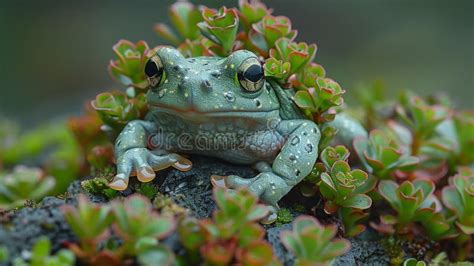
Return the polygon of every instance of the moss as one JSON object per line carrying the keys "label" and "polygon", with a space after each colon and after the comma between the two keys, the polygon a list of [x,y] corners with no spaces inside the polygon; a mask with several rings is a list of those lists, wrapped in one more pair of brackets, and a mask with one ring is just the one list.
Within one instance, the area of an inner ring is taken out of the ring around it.
{"label": "moss", "polygon": [[285,208],[282,208],[278,210],[277,215],[276,226],[278,226],[292,222],[294,217],[293,216],[289,209]]}
{"label": "moss", "polygon": [[159,191],[157,187],[150,183],[137,183],[134,187],[135,192],[136,192],[143,195],[148,198],[148,199],[153,200],[158,193],[158,191]]}
{"label": "moss", "polygon": [[118,191],[112,189],[108,187],[108,180],[104,178],[100,177],[96,177],[96,178],[86,180],[81,182],[81,184],[82,188],[88,192],[88,193],[98,195],[104,195],[106,198],[111,199],[115,198],[119,195]]}
{"label": "moss", "polygon": [[390,259],[390,263],[393,265],[400,265],[404,262],[406,255],[402,247],[404,243],[404,241],[397,237],[391,236],[382,239],[381,243]]}

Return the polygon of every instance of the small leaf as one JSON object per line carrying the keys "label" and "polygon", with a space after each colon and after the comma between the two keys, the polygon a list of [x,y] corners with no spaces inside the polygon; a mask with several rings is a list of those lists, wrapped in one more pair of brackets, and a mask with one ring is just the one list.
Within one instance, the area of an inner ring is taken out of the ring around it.
{"label": "small leaf", "polygon": [[351,197],[344,201],[342,205],[345,207],[351,208],[362,209],[368,209],[372,205],[372,201],[370,197],[364,194],[358,194]]}

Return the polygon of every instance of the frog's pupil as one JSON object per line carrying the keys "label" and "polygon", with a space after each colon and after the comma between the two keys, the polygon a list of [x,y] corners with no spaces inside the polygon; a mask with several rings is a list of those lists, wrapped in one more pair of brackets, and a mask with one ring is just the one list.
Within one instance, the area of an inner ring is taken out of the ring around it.
{"label": "frog's pupil", "polygon": [[151,60],[150,60],[146,63],[145,68],[145,74],[149,77],[153,77],[159,74],[160,74],[160,70],[156,64],[156,63]]}
{"label": "frog's pupil", "polygon": [[256,82],[260,80],[263,76],[263,68],[259,65],[251,65],[244,73],[244,77],[248,80],[254,82]]}

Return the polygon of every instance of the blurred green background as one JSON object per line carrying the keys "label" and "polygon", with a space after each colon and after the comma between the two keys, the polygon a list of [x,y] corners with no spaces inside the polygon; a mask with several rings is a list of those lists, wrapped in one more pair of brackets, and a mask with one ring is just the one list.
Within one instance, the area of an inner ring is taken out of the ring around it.
{"label": "blurred green background", "polygon": [[[297,40],[318,43],[316,61],[324,66],[329,76],[338,81],[350,93],[361,83],[369,84],[376,79],[382,80],[394,96],[399,89],[412,89],[421,94],[444,90],[458,106],[472,109],[474,102],[474,0],[457,1],[435,0],[407,1],[367,0],[359,1],[341,0],[305,1],[301,0],[264,1],[274,9],[274,14],[289,16],[299,33]],[[14,1],[0,1],[0,49],[2,57],[0,61],[0,114],[18,120],[27,125],[35,125],[46,119],[79,113],[85,101],[92,98],[99,92],[120,87],[114,83],[107,73],[107,63],[114,56],[110,47],[122,37],[134,41],[144,39],[152,46],[163,43],[152,30],[153,23],[167,20],[167,8],[173,1],[47,1],[19,0]],[[238,5],[236,1],[191,1],[213,7]]]}

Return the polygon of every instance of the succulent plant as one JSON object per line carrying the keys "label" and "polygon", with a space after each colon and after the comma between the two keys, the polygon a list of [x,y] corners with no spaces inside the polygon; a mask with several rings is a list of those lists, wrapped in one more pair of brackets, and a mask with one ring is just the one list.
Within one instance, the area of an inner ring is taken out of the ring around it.
{"label": "succulent plant", "polygon": [[396,216],[390,215],[381,215],[381,226],[371,223],[377,230],[389,233],[399,232],[402,233],[408,233],[411,229],[410,224],[417,222],[425,225],[426,233],[434,238],[441,235],[449,230],[449,224],[443,219],[444,217],[440,214],[441,204],[433,193],[435,188],[433,182],[426,180],[405,181],[400,185],[393,181],[389,180],[383,180],[379,182],[378,190],[381,196],[388,202],[392,209],[396,211]]}
{"label": "succulent plant", "polygon": [[188,39],[185,40],[178,48],[182,55],[186,57],[212,56],[216,55],[215,54],[210,48],[216,45],[213,42],[206,38],[199,38],[197,39],[192,41]]}
{"label": "succulent plant", "polygon": [[310,61],[307,65],[298,72],[290,79],[291,87],[298,90],[306,89],[307,88],[316,86],[316,82],[318,78],[324,78],[326,75],[325,69],[320,65],[316,63]]}
{"label": "succulent plant", "polygon": [[[39,167],[41,167],[46,175],[55,177],[55,188],[49,192],[53,194],[63,193],[66,189],[71,181],[75,179],[79,171],[80,163],[80,150],[71,133],[68,129],[65,123],[59,122],[53,123],[47,123],[26,131],[22,132],[11,123],[5,124],[13,127],[11,133],[5,133],[5,143],[3,147],[0,140],[0,169],[3,165],[9,168],[24,163],[31,164],[32,161]],[[0,121],[0,132],[2,126]],[[16,131],[15,135],[11,134]]]}
{"label": "succulent plant", "polygon": [[396,142],[381,130],[372,130],[370,133],[369,138],[359,138],[354,140],[354,147],[360,158],[364,158],[364,162],[366,169],[379,179],[393,179],[396,171],[407,171],[414,170],[417,165],[420,161],[417,157],[411,156],[398,149]]}
{"label": "succulent plant", "polygon": [[148,58],[147,56],[150,50],[147,43],[144,41],[140,41],[135,44],[127,40],[121,40],[113,46],[113,50],[118,58],[117,60],[111,60],[109,64],[109,69],[110,75],[123,85],[128,86],[132,86],[138,89],[144,89],[148,87],[148,83],[144,71],[145,64]]}
{"label": "succulent plant", "polygon": [[170,235],[173,231],[175,226],[174,219],[170,216],[163,216],[152,210],[152,205],[148,199],[140,195],[136,194],[126,198],[123,202],[117,201],[113,204],[114,221],[113,226],[114,232],[124,241],[120,248],[125,255],[139,255],[143,252],[153,252],[152,254],[143,256],[154,256],[162,258],[160,265],[167,265],[174,261],[174,254],[156,241],[162,239]]}
{"label": "succulent plant", "polygon": [[337,227],[334,225],[323,226],[316,218],[309,216],[304,215],[297,217],[293,223],[293,231],[283,231],[280,235],[281,240],[286,249],[293,253],[296,257],[295,265],[328,265],[336,258],[347,252],[350,248],[350,242],[345,239],[334,239],[337,232]]}
{"label": "succulent plant", "polygon": [[365,225],[361,223],[364,220],[369,217],[369,213],[361,209],[353,208],[341,207],[343,208],[339,208],[338,213],[339,216],[342,221],[344,228],[344,235],[346,236],[353,237],[358,235],[365,231],[366,227]]}
{"label": "succulent plant", "polygon": [[442,193],[442,201],[456,216],[456,226],[464,233],[470,235],[474,234],[474,171],[464,171],[464,172],[450,178],[450,185],[443,188]]}
{"label": "succulent plant", "polygon": [[347,161],[349,157],[349,152],[345,146],[339,145],[335,147],[325,147],[322,151],[319,157],[322,162],[316,162],[312,170],[309,175],[305,177],[304,181],[300,185],[300,190],[303,195],[309,197],[316,195],[317,187],[321,181],[320,177],[322,173],[330,171],[334,163],[339,160],[348,162]]}
{"label": "succulent plant", "polygon": [[51,249],[51,243],[49,239],[45,237],[40,237],[34,245],[32,249],[30,258],[28,262],[19,257],[13,260],[13,266],[41,266],[45,265],[50,266],[70,266],[75,265],[75,256],[70,250],[64,249],[59,250],[55,255],[50,255]]}
{"label": "succulent plant", "polygon": [[265,232],[263,228],[255,222],[266,216],[268,210],[263,205],[257,204],[257,198],[247,190],[243,190],[233,191],[221,189],[214,189],[214,196],[219,210],[214,211],[212,219],[206,219],[199,221],[192,219],[185,219],[180,225],[178,231],[181,242],[189,251],[194,252],[198,250],[205,263],[209,264],[226,265],[235,262],[242,265],[277,265],[279,264],[274,256],[270,245],[263,240]]}
{"label": "succulent plant", "polygon": [[465,111],[459,112],[455,114],[454,119],[455,128],[457,133],[457,136],[459,147],[458,155],[457,156],[459,164],[464,165],[468,165],[474,163],[474,149],[470,148],[474,146],[474,112]]}
{"label": "succulent plant", "polygon": [[244,0],[239,0],[239,15],[240,21],[244,28],[244,30],[248,32],[251,28],[253,24],[258,22],[262,20],[266,15],[270,15],[272,12],[272,10],[268,8],[265,4],[257,0],[250,0],[252,1]]}
{"label": "succulent plant", "polygon": [[89,103],[86,108],[87,111],[84,115],[76,117],[71,117],[68,121],[68,127],[85,156],[87,156],[88,152],[94,147],[108,142],[107,138],[103,131],[101,130],[102,122],[97,113]]}
{"label": "succulent plant", "polygon": [[426,266],[427,264],[423,261],[418,261],[417,259],[413,258],[408,258],[410,259],[406,259],[403,263],[403,266]]}
{"label": "succulent plant", "polygon": [[218,10],[208,8],[204,7],[202,11],[202,16],[204,21],[200,22],[197,24],[202,34],[207,38],[221,46],[223,51],[220,55],[225,55],[229,54],[232,50],[237,33],[239,24],[239,20],[238,15],[236,9],[228,9],[223,7]]}
{"label": "succulent plant", "polygon": [[334,164],[338,161],[342,161],[347,162],[349,158],[350,154],[349,150],[344,146],[342,145],[338,145],[334,147],[329,146],[325,148],[321,153],[320,156],[321,160],[326,168],[326,169],[330,170]]}
{"label": "succulent plant", "polygon": [[387,89],[383,82],[379,80],[375,80],[373,83],[368,85],[364,84],[355,90],[355,96],[359,105],[360,111],[360,121],[363,122],[365,128],[371,130],[377,128],[383,127],[385,124],[387,119],[389,119],[393,117],[395,110],[395,105],[394,101],[389,100],[387,93]]}
{"label": "succulent plant", "polygon": [[141,94],[135,98],[130,98],[124,93],[116,91],[117,92],[108,92],[102,93],[96,96],[95,100],[92,101],[92,105],[99,115],[104,124],[112,128],[116,135],[123,129],[128,122],[143,117],[147,108],[145,95]]}
{"label": "succulent plant", "polygon": [[41,199],[52,191],[55,185],[55,178],[46,175],[41,169],[35,168],[30,168],[23,166],[17,166],[13,171],[9,172],[0,173],[0,209],[9,209],[22,206],[29,200],[37,201]]}
{"label": "succulent plant", "polygon": [[267,15],[258,22],[253,24],[251,29],[248,33],[248,37],[252,45],[259,51],[262,56],[267,57],[271,48],[274,48],[276,43],[278,39],[283,38],[287,38],[292,41],[297,35],[297,30],[292,30],[291,21],[287,17],[281,16],[277,16]]}
{"label": "succulent plant", "polygon": [[342,96],[345,92],[338,83],[328,78],[317,78],[314,87],[309,87],[309,88],[297,91],[294,97],[295,103],[310,117],[317,123],[322,123],[332,121],[335,117],[335,112],[333,108],[334,107],[342,105],[343,101]]}
{"label": "succulent plant", "polygon": [[70,205],[63,205],[61,209],[67,222],[79,240],[79,245],[73,243],[69,244],[68,248],[73,251],[78,258],[93,265],[103,263],[116,263],[119,259],[109,252],[105,250],[99,250],[99,244],[109,236],[109,227],[113,220],[110,210],[112,209],[107,205],[99,205],[91,202],[83,195],[79,195],[77,208]]}
{"label": "succulent plant", "polygon": [[451,113],[449,109],[441,105],[429,105],[420,97],[407,95],[409,96],[402,96],[401,103],[396,109],[399,116],[406,125],[411,129],[413,136],[411,146],[411,151],[414,155],[418,154],[423,143],[423,141],[431,137],[434,133],[437,126],[451,116]]}
{"label": "succulent plant", "polygon": [[281,82],[282,84],[290,75],[290,70],[291,66],[290,62],[286,62],[272,57],[267,59],[264,65],[265,76],[272,77]]}
{"label": "succulent plant", "polygon": [[279,38],[275,43],[275,48],[270,49],[270,58],[275,58],[275,59],[290,63],[290,68],[289,75],[291,75],[298,72],[310,62],[314,59],[316,52],[316,44],[309,44],[302,42],[298,43],[294,42],[287,38]]}
{"label": "succulent plant", "polygon": [[323,150],[330,145],[332,141],[336,135],[338,131],[335,127],[328,125],[324,125],[321,130],[321,137],[318,147],[319,145],[319,149],[317,150]]}
{"label": "succulent plant", "polygon": [[[70,242],[69,247],[81,261],[93,265],[119,265],[134,256],[143,265],[151,265],[150,261],[163,265],[172,265],[175,259],[174,254],[166,247],[157,241],[169,235],[174,229],[174,220],[172,216],[160,215],[155,211],[147,198],[137,194],[129,197],[123,201],[117,200],[110,204],[99,205],[92,203],[83,195],[78,196],[78,208],[66,204],[62,209],[66,220],[79,240],[79,245]],[[112,249],[106,248],[100,248],[105,240],[109,241],[110,227],[120,239],[121,245]]]}
{"label": "succulent plant", "polygon": [[370,197],[364,194],[371,190],[375,184],[368,184],[368,175],[360,169],[351,170],[347,162],[341,161],[336,161],[332,166],[329,173],[323,172],[321,176],[320,191],[322,195],[326,200],[324,208],[325,212],[330,214],[336,212],[339,207],[353,208],[363,210],[370,208],[372,201]]}
{"label": "succulent plant", "polygon": [[191,3],[184,1],[178,1],[170,6],[169,11],[169,17],[175,31],[165,24],[163,23],[157,23],[154,28],[159,35],[173,44],[178,45],[186,39],[191,41],[200,38],[199,29],[197,24],[203,20],[201,13],[197,7]]}

